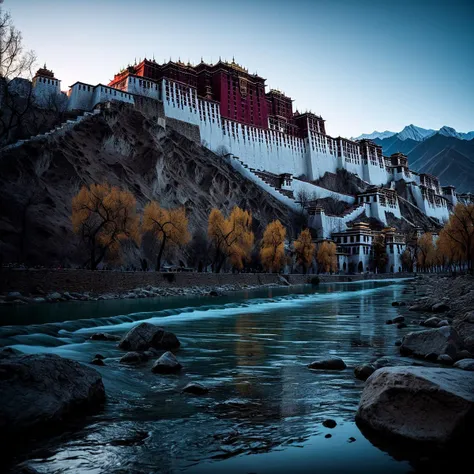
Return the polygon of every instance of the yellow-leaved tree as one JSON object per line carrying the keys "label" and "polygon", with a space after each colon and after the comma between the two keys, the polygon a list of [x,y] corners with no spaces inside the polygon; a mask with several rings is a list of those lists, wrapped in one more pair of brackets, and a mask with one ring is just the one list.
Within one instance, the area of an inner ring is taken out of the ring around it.
{"label": "yellow-leaved tree", "polygon": [[164,209],[155,201],[151,201],[144,207],[142,229],[143,232],[151,232],[159,242],[159,250],[157,256],[155,270],[159,271],[161,267],[161,261],[166,245],[179,247],[187,244],[190,240],[190,234],[188,228],[188,219],[184,207],[172,209]]}
{"label": "yellow-leaved tree", "polygon": [[118,258],[121,242],[131,239],[138,244],[140,240],[139,223],[139,217],[136,211],[136,200],[132,193],[108,184],[92,184],[88,187],[84,185],[79,192],[72,200],[72,222],[74,232],[80,235],[90,251],[89,266],[91,270],[96,270],[98,265],[105,257],[112,258]]}
{"label": "yellow-leaved tree", "polygon": [[304,229],[299,235],[294,244],[295,253],[296,253],[297,264],[303,266],[304,273],[307,273],[308,268],[311,264],[313,260],[315,252],[315,245],[312,241],[311,233],[310,233],[309,229]]}
{"label": "yellow-leaved tree", "polygon": [[284,244],[286,236],[286,230],[279,220],[275,220],[268,224],[264,232],[261,247],[260,254],[261,262],[265,270],[272,272],[279,272],[285,263],[285,255]]}
{"label": "yellow-leaved tree", "polygon": [[439,232],[439,237],[436,243],[436,251],[438,260],[442,264],[444,268],[449,268],[453,269],[462,262],[462,252],[459,245],[453,240],[449,236],[444,228]]}
{"label": "yellow-leaved tree", "polygon": [[453,212],[443,229],[444,237],[450,244],[453,248],[453,251],[459,260],[466,263],[467,268],[471,273],[474,269],[474,204],[468,204],[458,203],[455,207]]}
{"label": "yellow-leaved tree", "polygon": [[337,268],[336,244],[334,242],[324,241],[319,246],[317,254],[317,260],[318,264],[323,271],[324,272],[336,272]]}
{"label": "yellow-leaved tree", "polygon": [[425,233],[418,238],[417,245],[417,264],[418,268],[425,270],[429,269],[435,264],[436,260],[436,251],[435,246],[433,242],[433,234],[429,232]]}
{"label": "yellow-leaved tree", "polygon": [[208,225],[208,235],[211,241],[214,251],[213,268],[215,272],[219,273],[226,261],[229,260],[232,266],[240,271],[243,267],[245,261],[249,261],[254,242],[254,235],[252,231],[252,216],[250,212],[235,206],[232,210],[227,220],[219,209],[213,208],[209,216]]}

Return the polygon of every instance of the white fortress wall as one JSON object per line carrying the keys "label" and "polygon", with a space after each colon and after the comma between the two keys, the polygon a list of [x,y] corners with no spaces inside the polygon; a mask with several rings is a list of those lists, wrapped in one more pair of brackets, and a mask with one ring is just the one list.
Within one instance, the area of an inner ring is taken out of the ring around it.
{"label": "white fortress wall", "polygon": [[41,107],[42,106],[48,106],[50,103],[52,97],[59,96],[61,95],[60,84],[60,80],[53,78],[48,78],[40,76],[34,78],[32,83],[37,104]]}
{"label": "white fortress wall", "polygon": [[127,79],[126,90],[130,93],[152,98],[157,100],[161,100],[161,86],[156,82],[130,75]]}
{"label": "white fortress wall", "polygon": [[117,100],[129,103],[134,104],[134,99],[133,95],[127,92],[120,91],[120,90],[99,84],[100,85],[95,86],[94,91],[92,98],[92,108],[96,106],[97,104],[113,100]]}
{"label": "white fortress wall", "polygon": [[369,160],[368,164],[363,166],[366,168],[367,180],[370,183],[376,185],[381,185],[386,184],[389,180],[389,174],[386,169],[384,164],[374,164]]}
{"label": "white fortress wall", "polygon": [[308,146],[310,167],[308,170],[308,178],[314,180],[323,176],[326,172],[335,173],[338,167],[337,145],[333,144],[333,139],[325,135],[309,130],[308,133]]}
{"label": "white fortress wall", "polygon": [[68,110],[91,110],[93,106],[92,102],[94,91],[94,86],[84,83],[78,82],[73,85],[69,91]]}
{"label": "white fortress wall", "polygon": [[401,257],[406,247],[405,245],[397,244],[393,244],[393,254],[389,246],[386,246],[386,251],[388,256],[388,260],[386,269],[388,272],[392,271],[392,265],[394,273],[401,272],[402,268]]}
{"label": "white fortress wall", "polygon": [[310,183],[293,178],[290,188],[294,193],[296,199],[299,191],[303,191],[307,192],[310,196],[318,199],[325,198],[332,198],[336,200],[344,201],[350,204],[354,204],[355,200],[353,196],[335,192]]}
{"label": "white fortress wall", "polygon": [[174,82],[163,80],[163,96],[164,108],[166,116],[198,125],[200,129],[201,140],[207,147],[215,152],[223,149],[244,161],[252,168],[269,171],[278,174],[288,172],[297,175],[308,174],[305,157],[305,148],[303,140],[295,137],[291,137],[279,132],[252,127],[221,118],[219,103],[198,98],[195,90],[189,87],[185,90]]}

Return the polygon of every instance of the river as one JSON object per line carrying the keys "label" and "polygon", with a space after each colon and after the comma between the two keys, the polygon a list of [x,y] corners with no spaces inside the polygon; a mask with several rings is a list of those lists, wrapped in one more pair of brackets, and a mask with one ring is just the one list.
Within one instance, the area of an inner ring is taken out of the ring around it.
{"label": "river", "polygon": [[[406,282],[399,280],[321,284],[317,287],[268,288],[235,293],[219,297],[193,297],[60,303],[2,308],[0,345],[13,347],[27,353],[49,352],[88,364],[96,353],[104,354],[106,367],[96,367],[103,377],[108,400],[104,411],[64,434],[20,448],[10,466],[13,473],[26,464],[40,473],[66,473],[77,474],[181,472],[192,473],[362,473],[382,472],[386,474],[414,472],[406,461],[398,461],[368,441],[353,422],[363,384],[353,376],[353,367],[360,363],[399,354],[395,342],[409,330],[385,324],[385,320],[400,314],[407,316],[405,307],[391,307],[392,300],[402,301],[408,297],[403,291]],[[155,375],[150,370],[153,361],[132,368],[118,363],[123,352],[116,348],[116,343],[87,340],[96,331],[122,335],[139,321],[160,324],[177,335],[183,345],[175,354],[184,367],[180,375]],[[349,368],[341,372],[309,370],[306,365],[315,359],[334,355],[343,358]],[[181,390],[190,380],[202,383],[211,389],[208,394],[200,397],[182,394]],[[335,429],[325,428],[321,423],[328,418],[337,420]]]}

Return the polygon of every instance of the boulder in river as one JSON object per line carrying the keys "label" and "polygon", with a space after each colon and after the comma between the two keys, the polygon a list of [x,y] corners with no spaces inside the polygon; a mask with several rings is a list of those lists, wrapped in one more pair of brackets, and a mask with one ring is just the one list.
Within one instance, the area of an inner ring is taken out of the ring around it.
{"label": "boulder in river", "polygon": [[105,364],[102,358],[94,358],[91,362],[92,365],[103,366],[105,366]]}
{"label": "boulder in river", "polygon": [[436,356],[443,354],[448,354],[453,359],[460,348],[460,339],[455,329],[449,326],[439,328],[426,330],[416,332],[412,332],[404,336],[400,350],[401,355],[411,355],[421,357],[425,357],[429,354],[436,354]]}
{"label": "boulder in river", "polygon": [[152,368],[152,372],[156,373],[165,374],[173,373],[177,372],[181,370],[182,366],[171,352],[168,351],[163,354],[154,364]]}
{"label": "boulder in river", "polygon": [[8,437],[29,435],[49,427],[57,428],[68,419],[79,416],[81,413],[97,411],[105,401],[105,392],[101,376],[95,369],[53,354],[41,354],[37,355],[14,355],[0,360],[0,436],[8,434]]}
{"label": "boulder in river", "polygon": [[131,351],[132,352],[128,352],[123,356],[121,357],[120,362],[122,364],[138,364],[140,363],[148,360],[148,356],[142,353]]}
{"label": "boulder in river", "polygon": [[380,369],[368,379],[363,391],[356,416],[356,421],[360,424],[368,427],[383,435],[392,436],[411,441],[444,444],[464,435],[471,429],[470,421],[474,415],[474,374],[467,374],[450,369],[413,366],[409,367],[389,367]]}
{"label": "boulder in river", "polygon": [[453,326],[456,330],[461,338],[464,348],[469,351],[474,353],[474,311],[470,311],[463,314],[464,315],[456,316],[453,322]]}
{"label": "boulder in river", "polygon": [[362,364],[355,367],[354,372],[355,377],[361,380],[365,381],[376,370],[375,366],[372,364]]}
{"label": "boulder in river", "polygon": [[326,419],[328,420],[324,420],[322,424],[323,424],[324,427],[332,429],[336,427],[337,426],[337,422],[336,421],[331,419]]}
{"label": "boulder in river", "polygon": [[196,395],[201,395],[205,394],[209,392],[208,388],[198,383],[190,382],[192,383],[189,383],[184,387],[182,391],[185,393],[190,393]]}
{"label": "boulder in river", "polygon": [[438,327],[438,326],[441,321],[441,319],[437,317],[431,317],[422,322],[422,325],[427,327],[431,327],[433,328]]}
{"label": "boulder in river", "polygon": [[449,355],[446,354],[442,354],[437,357],[437,362],[438,362],[445,365],[452,365],[454,361],[453,360]]}
{"label": "boulder in river", "polygon": [[311,369],[315,369],[336,370],[343,370],[347,367],[345,363],[341,358],[337,357],[332,358],[319,360],[311,363],[307,366]]}
{"label": "boulder in river", "polygon": [[430,312],[432,307],[432,304],[428,302],[420,302],[413,305],[408,308],[409,311],[422,312]]}
{"label": "boulder in river", "polygon": [[471,352],[466,350],[462,350],[457,352],[455,357],[455,361],[458,361],[464,359],[469,359],[473,358],[473,356]]}
{"label": "boulder in river", "polygon": [[119,343],[119,348],[131,351],[144,351],[151,348],[167,350],[176,349],[180,346],[180,342],[174,334],[166,331],[161,327],[148,323],[141,323],[130,330],[122,339]]}
{"label": "boulder in river", "polygon": [[457,368],[468,371],[474,371],[474,359],[463,359],[456,362],[455,361],[454,367]]}
{"label": "boulder in river", "polygon": [[402,316],[398,316],[394,318],[393,317],[392,322],[395,324],[401,323],[405,321],[405,318]]}

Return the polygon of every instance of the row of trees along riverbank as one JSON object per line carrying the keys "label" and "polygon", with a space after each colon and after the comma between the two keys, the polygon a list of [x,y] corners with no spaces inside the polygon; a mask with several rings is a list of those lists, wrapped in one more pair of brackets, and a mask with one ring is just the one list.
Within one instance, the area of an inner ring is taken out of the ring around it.
{"label": "row of trees along riverbank", "polygon": [[[74,232],[80,236],[88,251],[88,268],[95,270],[101,262],[121,263],[124,248],[131,245],[138,249],[147,241],[151,242],[154,250],[155,270],[160,270],[165,255],[172,250],[184,250],[193,244],[185,208],[164,209],[157,201],[151,201],[145,205],[142,215],[138,213],[136,200],[132,193],[107,184],[93,184],[88,187],[83,187],[72,201],[72,220]],[[226,268],[239,271],[246,269],[261,269],[271,272],[280,272],[285,265],[296,263],[306,273],[316,259],[319,271],[334,273],[337,269],[336,245],[329,241],[321,242],[316,249],[309,229],[303,229],[291,245],[287,244],[286,229],[278,219],[267,225],[260,239],[256,240],[253,230],[251,212],[235,206],[227,217],[216,207],[209,214],[206,237],[201,236],[197,251],[200,256],[199,269],[209,266],[217,273]],[[435,270],[472,269],[474,253],[474,205],[458,204],[436,240],[430,232],[411,241],[402,256],[403,270],[412,271],[415,266],[420,270]],[[382,272],[388,260],[382,233],[374,240],[373,263]]]}
{"label": "row of trees along riverbank", "polygon": [[[72,222],[74,232],[80,236],[88,252],[88,262],[84,265],[94,270],[103,262],[119,264],[122,259],[124,247],[132,245],[139,249],[144,243],[152,241],[155,252],[155,270],[160,270],[166,252],[170,250],[183,249],[191,244],[192,236],[189,230],[188,218],[184,208],[164,209],[157,201],[151,201],[146,204],[141,215],[138,213],[136,200],[132,193],[107,184],[93,184],[88,187],[84,186],[72,200]],[[206,241],[200,247],[202,260],[199,267],[210,265],[214,272],[220,272],[224,267],[239,271],[248,268],[259,268],[271,272],[279,272],[291,259],[306,272],[316,257],[319,267],[328,272],[336,270],[336,245],[331,242],[322,242],[317,252],[309,229],[302,230],[297,239],[293,241],[291,248],[285,247],[287,238],[285,228],[279,220],[271,221],[266,227],[260,240],[256,241],[252,226],[252,213],[235,206],[227,217],[218,209],[213,208],[209,214]]]}
{"label": "row of trees along riverbank", "polygon": [[472,273],[474,269],[474,204],[466,205],[458,202],[448,221],[440,231],[438,236],[428,232],[420,236],[411,247],[406,250],[402,256],[402,260],[405,270],[412,271],[416,262],[417,271],[447,271],[466,270]]}

